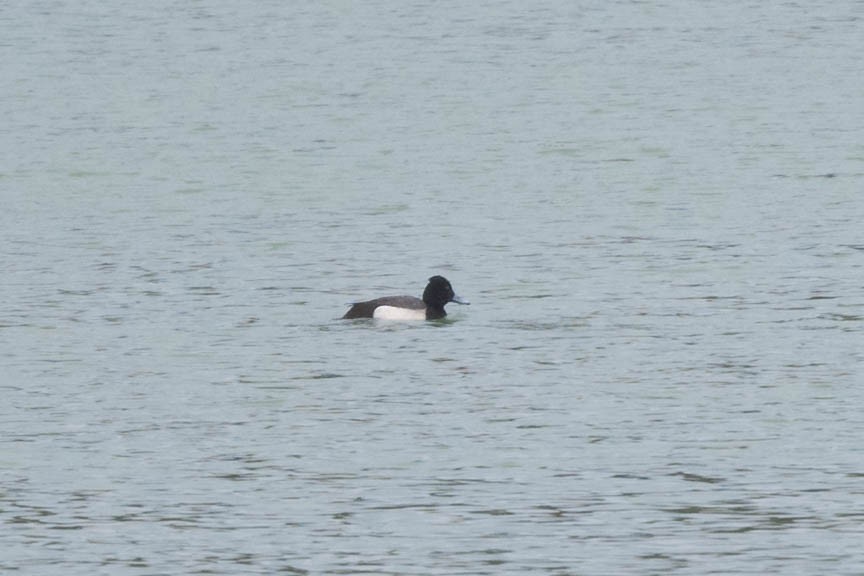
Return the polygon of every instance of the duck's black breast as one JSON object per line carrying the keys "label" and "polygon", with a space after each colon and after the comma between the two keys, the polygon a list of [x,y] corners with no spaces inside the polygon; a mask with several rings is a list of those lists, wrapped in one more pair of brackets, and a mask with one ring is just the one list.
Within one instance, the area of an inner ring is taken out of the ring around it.
{"label": "duck's black breast", "polygon": [[344,319],[367,318],[373,318],[375,309],[381,306],[389,306],[414,310],[421,310],[426,308],[426,304],[421,299],[410,296],[387,296],[363,302],[354,303],[342,318]]}

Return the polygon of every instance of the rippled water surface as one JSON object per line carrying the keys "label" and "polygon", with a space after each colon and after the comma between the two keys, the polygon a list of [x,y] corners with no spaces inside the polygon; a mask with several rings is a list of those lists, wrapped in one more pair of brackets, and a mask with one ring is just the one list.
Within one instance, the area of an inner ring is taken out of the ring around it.
{"label": "rippled water surface", "polygon": [[[0,572],[24,574],[832,574],[864,573],[864,375],[864,152],[862,3],[591,3],[69,2],[56,0],[2,5],[0,216]],[[446,321],[408,324],[339,321],[349,302],[389,294],[419,294],[432,274],[444,274],[472,306],[450,306]]]}

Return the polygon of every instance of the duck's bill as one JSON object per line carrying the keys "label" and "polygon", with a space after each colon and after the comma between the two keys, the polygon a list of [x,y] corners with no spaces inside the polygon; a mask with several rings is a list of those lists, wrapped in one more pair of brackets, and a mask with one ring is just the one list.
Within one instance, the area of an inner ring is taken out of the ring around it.
{"label": "duck's bill", "polygon": [[455,303],[464,305],[468,305],[471,303],[467,300],[462,298],[457,295],[454,295],[451,301]]}

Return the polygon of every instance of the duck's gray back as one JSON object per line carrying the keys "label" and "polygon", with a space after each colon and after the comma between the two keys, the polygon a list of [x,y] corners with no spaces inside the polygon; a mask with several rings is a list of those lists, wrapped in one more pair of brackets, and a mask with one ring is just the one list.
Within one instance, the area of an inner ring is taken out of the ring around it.
{"label": "duck's gray back", "polygon": [[352,306],[343,317],[343,319],[363,318],[372,318],[374,314],[374,310],[380,306],[390,306],[415,310],[421,310],[426,308],[426,304],[421,299],[411,296],[393,296],[383,297],[368,301],[355,303]]}

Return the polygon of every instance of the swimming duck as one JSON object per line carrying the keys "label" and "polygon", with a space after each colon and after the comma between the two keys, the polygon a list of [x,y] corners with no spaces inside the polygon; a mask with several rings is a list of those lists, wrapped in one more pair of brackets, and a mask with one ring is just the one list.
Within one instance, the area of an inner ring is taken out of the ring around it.
{"label": "swimming duck", "polygon": [[411,296],[387,296],[367,301],[354,303],[342,319],[371,318],[398,320],[432,320],[446,317],[445,305],[450,302],[466,305],[470,303],[455,294],[449,281],[442,276],[437,275],[430,278],[421,299]]}

